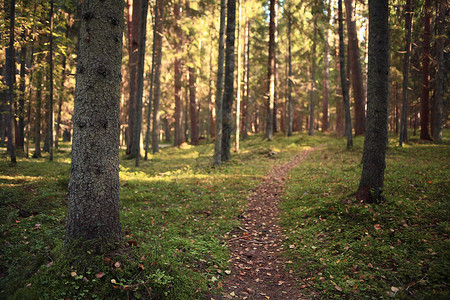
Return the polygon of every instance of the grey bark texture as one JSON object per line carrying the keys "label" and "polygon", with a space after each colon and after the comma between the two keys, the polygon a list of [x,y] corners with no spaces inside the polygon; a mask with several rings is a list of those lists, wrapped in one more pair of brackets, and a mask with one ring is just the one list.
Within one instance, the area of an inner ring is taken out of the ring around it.
{"label": "grey bark texture", "polygon": [[235,45],[236,9],[236,0],[228,0],[227,7],[227,16],[226,39],[225,64],[224,94],[223,97],[223,117],[222,124],[223,122],[222,137],[222,144],[221,161],[227,161],[231,159],[230,150],[231,146],[232,118],[232,110],[234,98],[234,75],[235,59],[234,55]]}
{"label": "grey bark texture", "polygon": [[316,79],[316,51],[317,29],[317,22],[315,18],[314,22],[313,35],[313,43],[311,55],[312,66],[311,75],[311,87],[310,91],[309,112],[309,128],[308,135],[313,136],[314,134],[314,123],[315,119],[314,115],[315,105],[315,101]]}
{"label": "grey bark texture", "polygon": [[385,160],[388,137],[389,82],[389,13],[388,0],[369,0],[369,35],[368,58],[368,99],[366,136],[364,141],[363,160],[363,168],[360,183],[356,195],[358,199],[368,202],[378,202],[382,200],[385,167],[386,165]]}
{"label": "grey bark texture", "polygon": [[121,227],[119,217],[119,123],[120,92],[121,72],[123,23],[123,1],[119,0],[102,1],[98,0],[89,0],[82,3],[80,39],[76,80],[75,101],[73,121],[73,135],[71,171],[68,192],[68,213],[66,231],[66,243],[77,239],[114,241],[121,239]]}
{"label": "grey bark texture", "polygon": [[10,0],[9,5],[4,8],[9,8],[9,12],[7,12],[9,21],[9,46],[6,52],[6,85],[8,86],[7,99],[8,110],[6,115],[7,131],[8,142],[7,147],[10,154],[11,163],[14,164],[16,163],[16,159],[15,146],[13,142],[13,123],[13,114],[14,92],[15,66],[14,59],[15,61],[14,41],[15,37],[14,33],[15,21],[15,0]]}
{"label": "grey bark texture", "polygon": [[48,134],[49,152],[49,160],[53,162],[53,145],[54,141],[53,136],[54,129],[53,100],[53,68],[54,70],[53,63],[53,19],[54,1],[52,0],[50,2],[49,25],[50,25],[49,46],[49,92],[48,115],[48,129],[47,136]]}
{"label": "grey bark texture", "polygon": [[289,0],[288,10],[287,15],[288,13],[288,131],[287,135],[292,137],[293,131],[293,114],[292,91],[292,47],[291,38],[292,24],[291,7],[290,2]]}
{"label": "grey bark texture", "polygon": [[275,4],[276,0],[271,0],[269,8],[270,13],[269,28],[269,38],[268,69],[268,82],[267,89],[268,87],[267,96],[267,104],[266,129],[265,136],[269,141],[273,139],[274,133],[274,126],[275,92],[275,29]]}
{"label": "grey bark texture", "polygon": [[223,96],[222,92],[223,88],[224,66],[224,45],[225,31],[226,9],[226,0],[221,0],[220,20],[219,35],[218,63],[217,79],[216,86],[216,119],[215,126],[216,124],[215,133],[216,137],[215,137],[214,160],[214,165],[221,165],[222,148],[223,112]]}

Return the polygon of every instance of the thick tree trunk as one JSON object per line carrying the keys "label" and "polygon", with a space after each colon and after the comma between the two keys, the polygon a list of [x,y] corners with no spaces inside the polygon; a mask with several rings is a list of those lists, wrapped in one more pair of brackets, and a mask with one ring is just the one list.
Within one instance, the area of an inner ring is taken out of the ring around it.
{"label": "thick tree trunk", "polygon": [[136,154],[132,152],[132,146],[134,142],[134,123],[136,119],[135,113],[136,111],[136,99],[137,77],[138,59],[139,39],[140,35],[139,35],[141,11],[142,4],[141,3],[142,0],[128,0],[128,28],[129,50],[129,92],[128,115],[128,124],[127,147],[126,153],[132,157]]}
{"label": "thick tree trunk", "polygon": [[243,91],[242,114],[242,136],[244,140],[248,137],[249,125],[249,117],[248,113],[249,101],[249,82],[250,76],[249,68],[250,46],[249,42],[250,26],[249,18],[247,16],[245,25],[244,48],[244,60],[243,64],[244,64],[243,87]]}
{"label": "thick tree trunk", "polygon": [[24,43],[21,48],[20,55],[20,74],[19,91],[18,110],[17,112],[19,120],[18,129],[18,139],[16,142],[17,148],[24,151],[25,137],[25,87],[26,65],[26,60],[27,48],[24,42],[24,33],[22,36],[22,42]]}
{"label": "thick tree trunk", "polygon": [[313,43],[311,55],[312,68],[311,73],[311,79],[309,109],[309,128],[308,135],[313,136],[314,134],[314,124],[315,118],[314,113],[315,107],[316,73],[316,51],[317,29],[317,22],[315,18],[314,22],[313,35]]}
{"label": "thick tree trunk", "polygon": [[214,155],[214,165],[220,165],[222,161],[222,147],[223,125],[223,94],[222,94],[224,79],[224,58],[225,54],[224,49],[225,29],[226,11],[226,0],[221,0],[220,17],[219,38],[218,61],[218,66],[216,88],[216,132]]}
{"label": "thick tree trunk", "polygon": [[[33,75],[34,67],[30,67],[29,80],[29,98],[27,108],[27,125],[26,136],[27,134],[26,143],[26,158],[29,158],[29,144],[31,137],[31,114],[32,102],[33,80]],[[34,42],[35,44],[34,36],[34,32],[35,28],[33,26],[33,30],[32,33],[33,39],[31,42],[30,66],[35,66],[33,65],[34,59]]]}
{"label": "thick tree trunk", "polygon": [[136,118],[133,131],[133,136],[132,155],[136,157],[136,161],[135,166],[138,167],[140,160],[142,121],[142,114],[144,79],[145,53],[146,36],[147,32],[146,28],[147,22],[148,0],[141,0],[142,7],[139,12],[141,14],[140,19],[139,38],[138,61],[137,75],[136,98],[136,107],[135,116]]}
{"label": "thick tree trunk", "polygon": [[353,14],[352,0],[345,0],[347,23],[349,50],[349,60],[351,72],[351,82],[353,90],[355,122],[355,135],[362,135],[365,131],[365,93],[363,83],[363,79],[360,59],[359,48],[356,25]]}
{"label": "thick tree trunk", "polygon": [[352,132],[352,128],[350,110],[349,91],[348,87],[346,74],[345,69],[345,61],[343,29],[343,23],[342,0],[338,0],[339,12],[339,53],[341,85],[342,90],[343,100],[345,115],[345,134],[347,138],[347,149],[352,147],[353,145]]}
{"label": "thick tree trunk", "polygon": [[402,98],[402,107],[400,125],[400,132],[399,143],[400,147],[408,141],[407,132],[407,124],[408,102],[408,92],[409,80],[410,58],[411,50],[412,30],[412,26],[414,10],[412,4],[412,0],[407,0],[405,11],[405,23],[406,37],[405,54],[403,68],[403,75]]}
{"label": "thick tree trunk", "polygon": [[270,13],[269,30],[269,43],[268,47],[269,52],[268,59],[268,91],[266,124],[266,131],[265,136],[269,141],[273,139],[274,131],[273,133],[274,124],[273,126],[274,121],[275,95],[275,46],[275,4],[276,0],[270,0],[270,4],[269,9]]}
{"label": "thick tree trunk", "polygon": [[228,0],[227,7],[227,17],[226,40],[225,65],[224,93],[223,100],[223,121],[222,144],[221,161],[227,161],[231,159],[230,151],[230,147],[232,127],[232,110],[234,98],[234,74],[235,60],[234,56],[235,40],[236,6],[236,0]]}
{"label": "thick tree trunk", "polygon": [[274,15],[275,16],[274,23],[274,63],[273,67],[275,88],[274,88],[273,121],[273,133],[279,132],[278,131],[277,123],[278,107],[278,74],[277,55],[278,35],[278,1],[275,0]]}
{"label": "thick tree trunk", "polygon": [[444,51],[445,47],[446,35],[446,27],[445,20],[448,4],[446,0],[440,0],[439,7],[438,21],[437,28],[438,32],[437,47],[437,65],[436,84],[434,102],[433,107],[432,130],[434,142],[442,142],[442,131],[443,105],[444,89],[446,72],[445,63]]}
{"label": "thick tree trunk", "polygon": [[7,137],[8,139],[7,147],[10,154],[11,163],[16,165],[16,159],[15,146],[13,140],[13,132],[12,134],[13,127],[12,123],[14,118],[13,111],[14,96],[15,62],[14,41],[15,37],[14,33],[15,21],[15,0],[9,0],[9,6],[5,5],[6,12],[9,20],[9,46],[6,52],[6,84],[8,88],[7,96],[7,100],[8,110],[6,116]]}
{"label": "thick tree trunk", "polygon": [[162,52],[163,32],[164,4],[164,0],[156,0],[156,4],[158,11],[156,22],[156,26],[157,34],[154,42],[156,43],[155,50],[156,50],[155,59],[155,68],[154,81],[155,89],[153,101],[152,143],[152,149],[153,153],[159,152],[159,141],[160,113],[159,108],[161,93],[161,68]]}
{"label": "thick tree trunk", "polygon": [[[43,79],[42,68],[38,68],[36,72],[36,81],[35,79],[36,87],[36,95],[35,128],[35,134],[34,138],[35,144],[35,151],[32,157],[34,158],[38,158],[42,157],[40,143],[41,145],[41,119],[42,97],[42,83]],[[37,61],[42,61],[43,57],[42,50],[43,45],[42,38],[39,42],[39,47],[38,52],[40,52],[37,57]]]}
{"label": "thick tree trunk", "polygon": [[80,33],[80,42],[76,80],[75,103],[73,121],[74,127],[71,171],[68,192],[68,213],[66,231],[66,244],[79,239],[102,240],[110,243],[121,239],[121,227],[119,217],[119,172],[120,94],[123,23],[123,2],[119,0],[113,0],[106,2],[99,0],[91,0],[82,2],[82,15]]}
{"label": "thick tree trunk", "polygon": [[53,141],[54,143],[53,134],[54,125],[53,106],[53,13],[54,1],[52,0],[50,2],[49,25],[50,25],[49,48],[49,101],[48,106],[49,104],[48,113],[48,131],[47,136],[48,134],[49,150],[49,160],[53,162]]}
{"label": "thick tree trunk", "polygon": [[385,157],[388,139],[388,120],[389,98],[389,11],[388,0],[369,0],[369,15],[368,84],[367,130],[364,142],[363,159],[363,167],[360,184],[357,193],[357,199],[368,202],[378,202],[382,200],[385,165]]}
{"label": "thick tree trunk", "polygon": [[430,51],[430,37],[431,33],[430,29],[431,17],[430,10],[431,4],[431,0],[425,0],[425,4],[424,8],[425,12],[424,21],[423,53],[422,60],[422,95],[421,100],[420,123],[421,130],[420,137],[421,140],[432,140],[429,132],[430,117],[429,92],[429,73]]}

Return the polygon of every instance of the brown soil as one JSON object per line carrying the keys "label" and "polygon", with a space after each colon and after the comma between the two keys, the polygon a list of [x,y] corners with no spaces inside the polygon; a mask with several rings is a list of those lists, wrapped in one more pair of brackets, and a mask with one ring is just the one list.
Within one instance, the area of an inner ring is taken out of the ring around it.
{"label": "brown soil", "polygon": [[290,161],[273,169],[262,184],[254,190],[253,194],[248,199],[248,210],[240,216],[242,224],[240,228],[233,232],[227,243],[231,253],[230,273],[223,285],[224,292],[219,297],[215,296],[210,299],[305,299],[318,298],[319,296],[310,290],[310,282],[298,277],[302,276],[294,273],[290,266],[290,262],[282,257],[284,236],[283,231],[279,224],[279,212],[278,205],[282,198],[283,189],[289,171],[304,160],[309,153],[315,148],[305,151],[296,156]]}

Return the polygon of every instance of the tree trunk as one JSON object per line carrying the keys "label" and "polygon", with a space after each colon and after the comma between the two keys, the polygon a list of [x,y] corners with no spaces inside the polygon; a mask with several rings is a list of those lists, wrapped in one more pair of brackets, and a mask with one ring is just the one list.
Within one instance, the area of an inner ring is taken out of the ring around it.
{"label": "tree trunk", "polygon": [[141,7],[142,7],[141,0],[128,0],[128,23],[129,55],[129,92],[128,115],[128,124],[127,147],[126,153],[132,157],[136,154],[132,152],[132,146],[134,143],[134,123],[136,119],[135,113],[136,111],[136,93],[137,79],[138,57],[139,42],[140,16]]}
{"label": "tree trunk", "polygon": [[222,145],[221,161],[226,161],[230,160],[230,146],[232,127],[232,110],[234,98],[234,70],[235,60],[234,56],[235,40],[236,6],[236,0],[228,0],[227,7],[227,17],[226,40],[225,65],[224,93],[223,100],[223,122]]}
{"label": "tree trunk", "polygon": [[288,132],[287,136],[292,136],[293,132],[293,111],[292,90],[292,43],[291,39],[292,33],[292,26],[291,5],[289,0],[288,9],[288,63]]}
{"label": "tree trunk", "polygon": [[140,160],[140,152],[141,148],[140,145],[141,141],[142,121],[142,112],[144,77],[145,55],[146,34],[147,34],[146,28],[147,22],[148,0],[141,0],[141,4],[142,6],[140,10],[141,15],[139,19],[140,19],[139,38],[138,61],[137,75],[136,98],[136,107],[135,116],[136,118],[133,131],[133,136],[132,155],[136,157],[136,161],[135,166],[138,167]]}
{"label": "tree trunk", "polygon": [[241,13],[241,2],[242,1],[238,0],[238,18],[237,41],[237,91],[236,96],[237,94],[236,111],[236,121],[235,148],[235,152],[239,151],[240,128],[240,121],[241,115],[240,117],[241,101],[241,74],[242,70],[241,65]]}
{"label": "tree trunk", "polygon": [[163,32],[164,4],[164,0],[156,0],[156,4],[158,11],[156,22],[156,27],[157,33],[155,41],[156,45],[155,48],[156,52],[155,57],[155,70],[154,79],[155,89],[153,101],[153,106],[152,141],[152,149],[153,153],[159,152],[159,141],[160,113],[159,108],[161,93],[161,68],[162,52]]}
{"label": "tree trunk", "polygon": [[329,97],[329,56],[330,48],[328,38],[329,40],[329,30],[327,27],[325,30],[325,41],[324,39],[325,47],[324,59],[323,64],[324,64],[323,79],[323,88],[322,111],[322,131],[324,132],[328,131],[329,123],[328,115]]}
{"label": "tree trunk", "polygon": [[350,108],[349,93],[345,68],[345,61],[343,29],[343,25],[342,0],[338,0],[339,12],[339,53],[341,85],[342,90],[343,100],[345,115],[345,134],[347,138],[347,149],[353,147],[352,130],[351,117],[350,112]]}
{"label": "tree trunk", "polygon": [[277,52],[276,48],[278,44],[278,1],[274,0],[275,1],[274,14],[275,17],[274,22],[274,66],[273,64],[274,80],[275,88],[274,88],[273,121],[273,133],[279,132],[278,131],[277,123],[278,107],[278,75],[277,56]]}
{"label": "tree trunk", "polygon": [[195,71],[193,67],[189,67],[188,69],[189,81],[189,114],[190,118],[191,136],[191,142],[193,145],[197,145],[199,141],[199,126],[197,116],[196,89],[196,80]]}
{"label": "tree trunk", "polygon": [[388,120],[389,98],[389,9],[388,0],[369,0],[369,41],[368,56],[369,60],[368,67],[368,99],[367,122],[367,129],[364,142],[363,159],[363,167],[360,184],[356,195],[357,199],[369,202],[378,202],[382,200],[385,165],[385,157],[388,139]]}
{"label": "tree trunk", "polygon": [[152,61],[150,79],[149,102],[148,100],[147,121],[145,141],[145,153],[144,160],[147,161],[148,159],[148,153],[150,141],[150,131],[151,115],[153,100],[154,75],[155,69],[155,65],[156,45],[155,40],[157,35],[156,24],[157,26],[156,21],[158,18],[158,9],[156,5],[154,7],[154,21],[153,25],[152,54]]}
{"label": "tree trunk", "polygon": [[429,131],[430,116],[429,93],[429,73],[430,51],[430,37],[431,33],[430,31],[431,13],[430,15],[431,0],[425,0],[425,4],[424,8],[425,12],[424,21],[423,53],[422,60],[422,95],[421,100],[420,123],[421,130],[420,137],[421,140],[431,140],[431,137]]}
{"label": "tree trunk", "polygon": [[[35,151],[32,157],[34,158],[38,158],[42,157],[40,145],[41,143],[41,119],[42,97],[42,84],[43,78],[42,69],[43,68],[39,67],[36,73],[36,105],[35,128],[35,134],[34,138],[35,144]],[[42,37],[39,43],[39,47],[38,52],[40,52],[37,57],[37,61],[42,61],[43,57],[42,50],[43,46],[43,42]]]}
{"label": "tree trunk", "polygon": [[354,104],[355,124],[355,135],[362,135],[365,131],[365,96],[359,51],[359,47],[357,35],[356,23],[354,19],[353,13],[352,0],[345,0],[347,23],[349,50],[349,60],[351,72],[351,82],[353,89]]}
{"label": "tree trunk", "polygon": [[14,93],[15,65],[14,40],[15,38],[14,32],[15,22],[15,0],[9,0],[9,6],[5,4],[5,8],[9,21],[9,46],[6,52],[6,86],[8,87],[7,98],[8,111],[6,115],[6,119],[7,135],[8,140],[7,147],[10,154],[11,163],[16,165],[16,159],[15,146],[13,141],[12,124],[14,116],[13,113]]}
{"label": "tree trunk", "polygon": [[50,2],[49,25],[50,25],[49,48],[49,92],[48,125],[48,131],[47,136],[48,134],[49,148],[49,160],[53,162],[53,131],[54,127],[53,104],[53,13],[54,1],[52,0]]}
{"label": "tree trunk", "polygon": [[[31,113],[32,103],[33,79],[33,75],[34,67],[31,67],[31,69],[29,75],[29,98],[27,108],[27,130],[26,135],[27,133],[26,144],[26,158],[29,158],[29,144],[31,137]],[[35,39],[34,35],[35,27],[33,26],[32,34],[33,38],[31,42],[30,66],[35,66],[33,65],[34,59],[34,49]]]}
{"label": "tree trunk", "polygon": [[313,136],[314,134],[314,122],[315,118],[314,117],[315,101],[316,79],[316,51],[317,29],[317,22],[315,18],[314,22],[313,35],[313,43],[311,55],[312,68],[311,73],[311,87],[310,91],[309,112],[309,130],[308,135]]}
{"label": "tree trunk", "polygon": [[269,52],[268,59],[268,92],[267,107],[266,128],[265,139],[266,137],[269,141],[273,139],[274,131],[273,133],[274,124],[273,126],[274,121],[273,116],[274,116],[275,94],[275,45],[275,4],[276,0],[270,0],[270,5],[269,9],[270,13],[269,32],[269,43],[268,47]]}
{"label": "tree trunk", "polygon": [[118,0],[112,0],[106,3],[101,0],[91,0],[82,2],[82,15],[80,33],[80,42],[76,80],[75,103],[73,121],[74,127],[73,138],[71,171],[68,192],[68,213],[66,231],[66,244],[78,240],[96,240],[111,243],[121,239],[121,227],[119,217],[119,173],[120,93],[122,49],[123,19],[123,2]]}
{"label": "tree trunk", "polygon": [[26,60],[27,48],[25,44],[24,39],[25,39],[25,35],[23,32],[22,37],[22,42],[24,43],[21,47],[20,56],[20,76],[19,91],[18,110],[17,112],[19,120],[18,129],[18,139],[16,142],[18,149],[24,151],[25,130],[25,87],[26,65]]}
{"label": "tree trunk", "polygon": [[249,18],[247,16],[245,25],[244,48],[244,61],[243,90],[242,114],[242,136],[244,140],[248,137],[249,123],[248,106],[249,108],[249,81],[250,77],[249,68],[250,46],[249,42],[250,26]]}
{"label": "tree trunk", "polygon": [[444,89],[446,72],[445,67],[445,60],[444,53],[446,37],[446,27],[445,20],[447,8],[448,4],[446,0],[440,0],[439,13],[437,23],[437,31],[438,36],[437,43],[437,65],[436,84],[434,101],[433,106],[432,130],[433,134],[433,138],[435,142],[442,142],[442,131],[443,105]]}
{"label": "tree trunk", "polygon": [[182,64],[180,58],[182,54],[182,32],[180,26],[180,5],[179,0],[175,0],[174,5],[175,28],[176,38],[176,42],[174,46],[176,52],[174,62],[174,86],[175,108],[174,118],[175,120],[175,129],[174,146],[178,147],[182,144],[183,140],[182,119],[182,95],[181,97],[182,89]]}
{"label": "tree trunk", "polygon": [[224,44],[225,34],[226,4],[226,0],[221,0],[220,17],[219,38],[218,61],[218,66],[216,88],[216,133],[214,155],[214,165],[220,165],[222,160],[222,146],[223,124],[223,97],[222,92],[223,88],[224,68]]}
{"label": "tree trunk", "polygon": [[411,51],[412,29],[412,25],[413,19],[414,9],[412,5],[412,0],[407,0],[405,11],[405,23],[406,37],[405,54],[403,68],[403,75],[402,98],[402,108],[400,124],[400,132],[399,143],[400,147],[408,141],[407,132],[407,124],[408,102],[408,90],[409,80],[410,58]]}

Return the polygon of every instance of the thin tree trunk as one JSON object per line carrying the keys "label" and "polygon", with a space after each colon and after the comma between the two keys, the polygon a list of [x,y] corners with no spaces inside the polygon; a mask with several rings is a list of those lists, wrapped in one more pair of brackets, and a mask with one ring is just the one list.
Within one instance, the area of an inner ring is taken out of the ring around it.
{"label": "thin tree trunk", "polygon": [[211,138],[215,136],[215,132],[214,127],[215,125],[213,115],[212,93],[213,91],[213,69],[212,60],[213,38],[211,34],[211,43],[209,51],[209,70],[208,91],[208,121],[206,126],[207,132],[207,143],[209,143]]}
{"label": "thin tree trunk", "polygon": [[425,0],[425,4],[424,8],[425,12],[424,21],[424,35],[423,42],[422,71],[422,95],[421,100],[420,123],[421,130],[420,137],[421,140],[431,140],[431,137],[429,131],[430,116],[429,93],[429,73],[430,51],[430,37],[431,33],[430,29],[431,17],[430,10],[431,4],[431,0]]}
{"label": "thin tree trunk", "polygon": [[152,149],[153,153],[159,152],[159,141],[160,113],[159,108],[161,93],[161,68],[162,52],[163,32],[164,4],[164,0],[156,0],[156,4],[158,11],[158,17],[156,20],[156,25],[157,33],[155,41],[156,45],[155,64],[155,73],[154,77],[155,90],[153,102],[153,109],[152,144]]}
{"label": "thin tree trunk", "polygon": [[292,26],[291,3],[289,0],[288,9],[288,132],[287,136],[292,136],[293,132],[293,111],[292,90],[292,43],[291,39],[292,33]]}
{"label": "thin tree trunk", "polygon": [[48,121],[48,129],[49,153],[49,160],[53,162],[53,131],[54,127],[53,104],[53,13],[54,1],[52,0],[50,2],[50,7],[49,20],[50,26],[49,49],[49,98]]}
{"label": "thin tree trunk", "polygon": [[6,11],[9,21],[9,46],[6,52],[6,85],[8,86],[7,99],[8,111],[6,115],[7,135],[8,140],[7,147],[10,154],[11,163],[16,165],[16,159],[15,146],[13,141],[13,137],[12,128],[13,130],[12,122],[14,117],[13,114],[14,92],[15,65],[14,60],[15,62],[14,41],[15,37],[14,33],[15,21],[15,0],[9,0],[9,6],[5,4],[5,9],[10,11]]}
{"label": "thin tree trunk", "polygon": [[352,130],[351,117],[350,113],[349,92],[347,83],[347,79],[345,69],[345,61],[343,29],[343,25],[342,0],[338,0],[339,12],[339,43],[340,71],[341,83],[343,98],[344,107],[345,115],[345,134],[347,138],[347,149],[353,147]]}
{"label": "thin tree trunk", "polygon": [[147,32],[146,30],[148,7],[148,0],[141,0],[142,6],[140,12],[141,13],[140,20],[139,37],[138,62],[137,75],[136,98],[136,110],[135,114],[136,120],[135,120],[133,137],[132,153],[136,158],[135,166],[139,168],[140,158],[140,152],[141,148],[140,145],[141,141],[142,121],[142,111],[144,79],[145,53],[146,36]]}
{"label": "thin tree trunk", "polygon": [[68,210],[66,230],[66,245],[70,246],[74,242],[79,243],[85,240],[94,240],[99,247],[101,243],[113,243],[121,239],[121,228],[119,210],[119,148],[120,126],[120,93],[122,50],[123,18],[123,0],[111,0],[107,3],[101,0],[91,0],[82,2],[82,15],[80,33],[80,43],[76,79],[75,102],[73,121],[74,127],[71,170],[68,192]]}
{"label": "thin tree trunk", "polygon": [[126,153],[132,157],[136,154],[131,152],[134,142],[134,130],[135,126],[134,123],[136,119],[135,113],[136,111],[136,94],[137,78],[138,58],[139,40],[140,16],[141,6],[142,8],[141,0],[128,0],[128,27],[129,49],[129,92],[128,115],[128,124],[127,147]]}
{"label": "thin tree trunk", "polygon": [[278,107],[278,75],[277,56],[278,34],[278,2],[279,1],[275,0],[275,5],[274,10],[275,8],[274,31],[274,63],[273,67],[274,77],[274,83],[275,85],[274,92],[273,117],[273,133],[279,132],[278,131],[277,123]]}
{"label": "thin tree trunk", "polygon": [[18,139],[16,142],[17,148],[23,151],[26,149],[24,149],[25,117],[25,87],[26,65],[26,60],[27,48],[25,44],[25,33],[22,33],[22,37],[21,37],[23,45],[21,46],[20,57],[20,73],[19,92],[18,109],[17,113],[19,118],[18,131]]}
{"label": "thin tree trunk", "polygon": [[407,0],[405,11],[405,23],[406,37],[405,54],[403,68],[403,75],[402,98],[402,107],[400,125],[400,132],[399,143],[400,147],[408,141],[407,132],[407,124],[408,102],[408,91],[409,79],[410,59],[411,51],[412,29],[412,25],[413,19],[414,9],[412,5],[412,0]]}
{"label": "thin tree trunk", "polygon": [[223,102],[223,121],[222,146],[221,161],[229,161],[231,157],[230,152],[230,146],[232,127],[232,110],[234,98],[234,75],[235,59],[234,55],[235,43],[236,4],[236,0],[228,0],[227,7],[227,17],[226,40],[225,65],[224,91]]}
{"label": "thin tree trunk", "polygon": [[365,93],[363,83],[363,79],[360,59],[356,25],[353,14],[352,0],[345,0],[347,23],[349,50],[349,60],[351,72],[351,82],[353,89],[354,104],[355,124],[355,135],[360,135],[364,134],[365,128]]}
{"label": "thin tree trunk", "polygon": [[[43,68],[39,67],[36,73],[36,105],[35,128],[35,135],[34,139],[35,143],[35,151],[32,157],[34,158],[38,158],[42,157],[40,143],[41,145],[41,119],[42,97],[42,82],[43,78],[42,69]],[[42,61],[43,57],[42,50],[43,46],[42,37],[39,43],[39,47],[38,52],[40,52],[37,57],[37,61]]]}
{"label": "thin tree trunk", "polygon": [[237,92],[236,97],[237,95],[236,110],[236,123],[235,146],[235,152],[239,152],[240,129],[240,121],[241,115],[240,117],[241,101],[241,74],[242,70],[241,65],[241,41],[240,43],[241,37],[241,2],[242,1],[238,0],[238,14],[237,45]]}
{"label": "thin tree trunk", "polygon": [[[33,26],[32,35],[31,49],[30,62],[29,84],[29,96],[27,108],[27,128],[26,132],[27,136],[26,141],[26,158],[29,158],[29,144],[31,136],[31,116],[32,100],[33,82],[34,64],[33,66],[34,60],[34,51],[35,35],[34,37],[35,26]],[[36,9],[36,5],[34,8]]]}
{"label": "thin tree trunk", "polygon": [[214,160],[214,165],[221,165],[222,159],[222,152],[223,118],[223,97],[222,92],[223,88],[224,68],[224,48],[225,30],[226,8],[226,0],[221,0],[220,17],[219,38],[218,61],[218,66],[216,88],[216,135],[215,139]]}
{"label": "thin tree trunk", "polygon": [[269,9],[270,13],[269,30],[269,45],[268,78],[268,92],[267,107],[266,128],[265,139],[266,137],[269,141],[273,139],[274,131],[273,133],[274,124],[273,126],[274,121],[273,116],[274,116],[275,94],[275,35],[275,4],[276,0],[270,0],[270,4]]}
{"label": "thin tree trunk", "polygon": [[197,145],[199,141],[199,126],[197,116],[196,89],[196,80],[195,71],[193,67],[189,67],[188,69],[189,83],[189,114],[190,118],[191,136],[191,142],[193,145]]}
{"label": "thin tree trunk", "polygon": [[152,55],[152,61],[150,79],[150,85],[148,105],[147,116],[146,134],[145,139],[145,153],[144,160],[147,161],[148,159],[148,153],[150,141],[150,131],[151,115],[153,99],[153,94],[155,63],[156,45],[155,40],[157,35],[156,24],[157,26],[156,21],[158,17],[158,9],[156,5],[154,7],[154,20],[153,24]]}
{"label": "thin tree trunk", "polygon": [[367,122],[367,129],[364,142],[363,159],[363,168],[359,187],[356,195],[358,200],[363,200],[367,202],[378,202],[382,200],[385,166],[385,158],[388,139],[388,121],[389,99],[389,9],[388,0],[369,0],[369,43],[368,56],[369,60],[368,71],[368,99]]}
{"label": "thin tree trunk", "polygon": [[324,132],[328,131],[329,123],[328,115],[329,97],[329,56],[330,48],[328,38],[329,40],[329,30],[327,27],[325,30],[325,41],[324,39],[325,47],[324,59],[323,64],[324,64],[323,81],[323,88],[322,111],[322,131]]}
{"label": "thin tree trunk", "polygon": [[175,27],[175,31],[177,40],[174,47],[176,52],[174,62],[174,86],[175,108],[174,118],[175,120],[175,129],[174,146],[179,146],[183,143],[182,116],[182,98],[181,94],[182,84],[182,64],[180,58],[182,54],[182,32],[180,26],[180,5],[179,0],[175,0],[174,5]]}
{"label": "thin tree trunk", "polygon": [[446,0],[440,0],[439,7],[439,12],[437,20],[437,32],[438,36],[437,41],[437,65],[436,84],[434,101],[433,106],[433,114],[434,118],[432,119],[433,129],[433,138],[435,142],[442,142],[442,132],[443,104],[444,88],[446,72],[445,63],[444,51],[445,47],[446,35],[446,27],[445,20],[448,4]]}
{"label": "thin tree trunk", "polygon": [[250,76],[249,67],[250,47],[249,43],[250,25],[249,19],[250,18],[246,17],[245,29],[244,44],[244,60],[243,91],[242,114],[242,136],[244,140],[248,137],[249,123],[248,106],[249,108],[249,82]]}
{"label": "thin tree trunk", "polygon": [[311,87],[310,91],[309,112],[309,130],[308,135],[313,136],[314,134],[314,125],[315,117],[314,117],[316,84],[316,51],[317,29],[317,22],[315,18],[314,22],[313,35],[313,43],[311,55],[312,68],[311,73]]}

